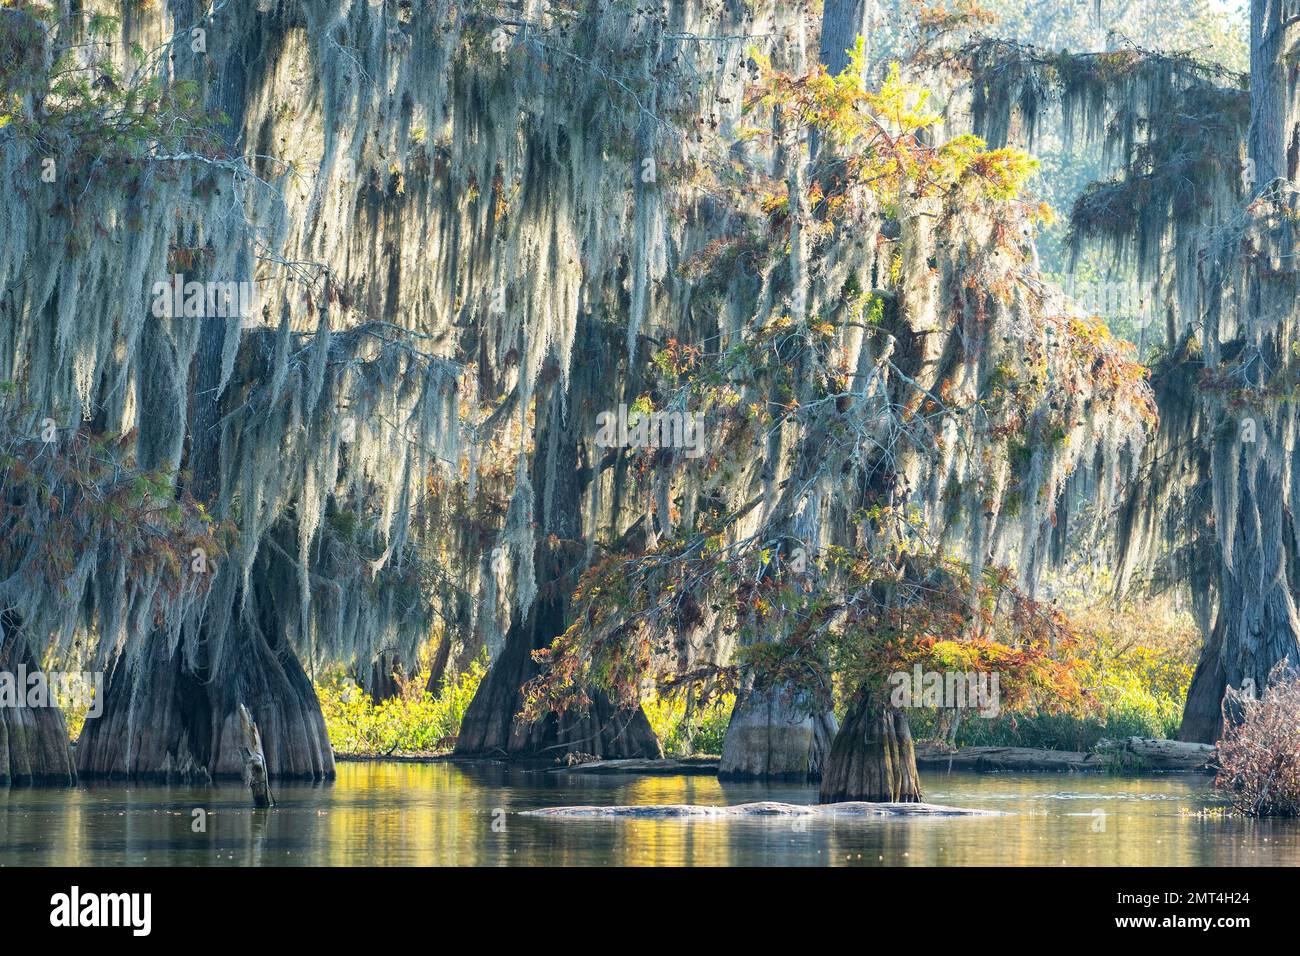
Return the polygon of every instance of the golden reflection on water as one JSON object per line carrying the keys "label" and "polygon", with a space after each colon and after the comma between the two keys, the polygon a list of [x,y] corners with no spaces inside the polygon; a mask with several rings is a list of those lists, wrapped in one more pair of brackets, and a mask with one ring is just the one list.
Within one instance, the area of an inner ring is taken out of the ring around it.
{"label": "golden reflection on water", "polygon": [[280,785],[274,811],[254,811],[237,785],[209,788],[97,785],[68,790],[0,790],[0,865],[545,865],[722,866],[751,865],[1211,865],[1300,864],[1300,822],[1257,822],[1197,816],[1193,811],[1209,803],[1206,777],[1131,778],[1076,775],[924,775],[928,799],[936,803],[1007,811],[999,817],[821,820],[774,818],[711,820],[653,819],[551,819],[520,816],[518,811],[553,805],[690,803],[720,805],[770,799],[809,804],[817,798],[813,787],[722,784],[712,777],[597,777],[480,763],[351,763],[340,763],[338,780],[325,785]]}

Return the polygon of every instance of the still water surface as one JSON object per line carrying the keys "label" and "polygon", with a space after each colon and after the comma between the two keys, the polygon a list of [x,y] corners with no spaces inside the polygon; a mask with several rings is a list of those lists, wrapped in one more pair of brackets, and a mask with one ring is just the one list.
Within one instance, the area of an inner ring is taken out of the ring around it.
{"label": "still water surface", "polygon": [[[337,780],[323,785],[281,785],[273,812],[253,811],[240,787],[202,788],[96,785],[69,790],[0,789],[0,866],[23,865],[862,865],[1300,865],[1300,822],[1204,818],[1188,812],[1213,804],[1206,777],[1123,778],[1094,775],[922,774],[927,799],[935,803],[1007,811],[1006,817],[858,819],[796,823],[788,818],[709,820],[581,820],[520,817],[517,811],[555,805],[686,803],[720,805],[763,800],[815,803],[814,787],[722,784],[710,776],[595,776],[540,772],[491,764],[339,763]],[[206,832],[193,832],[195,807],[207,810]]]}

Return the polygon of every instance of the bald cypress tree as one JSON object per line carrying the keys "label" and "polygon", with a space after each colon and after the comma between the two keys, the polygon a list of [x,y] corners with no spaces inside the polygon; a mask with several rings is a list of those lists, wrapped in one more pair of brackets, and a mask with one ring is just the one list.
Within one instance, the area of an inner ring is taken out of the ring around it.
{"label": "bald cypress tree", "polygon": [[1297,296],[1295,190],[1300,153],[1300,93],[1292,63],[1298,22],[1290,5],[1253,0],[1250,9],[1250,120],[1246,156],[1251,188],[1245,208],[1207,239],[1205,265],[1200,281],[1210,413],[1215,424],[1211,440],[1212,510],[1218,553],[1218,609],[1190,691],[1180,737],[1212,743],[1220,733],[1220,704],[1227,686],[1263,689],[1280,660],[1300,661],[1300,616],[1296,602],[1300,531],[1293,516],[1300,478],[1293,463],[1297,429],[1294,390],[1297,371]]}

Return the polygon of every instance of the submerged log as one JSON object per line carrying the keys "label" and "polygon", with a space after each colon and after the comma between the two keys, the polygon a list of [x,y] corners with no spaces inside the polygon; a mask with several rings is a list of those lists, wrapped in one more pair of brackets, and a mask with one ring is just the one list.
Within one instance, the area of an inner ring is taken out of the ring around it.
{"label": "submerged log", "polygon": [[548,773],[574,773],[600,775],[622,773],[633,773],[643,775],[713,775],[719,772],[719,759],[715,757],[693,757],[689,758],[653,760],[631,759],[599,760],[567,766],[549,768]]}
{"label": "submerged log", "polygon": [[258,728],[246,706],[242,702],[237,706],[243,739],[239,749],[244,761],[244,781],[251,791],[255,806],[261,808],[274,807],[274,802],[270,789],[266,761]]}
{"label": "submerged log", "polygon": [[678,819],[713,819],[737,817],[812,817],[816,818],[902,816],[995,816],[1006,815],[999,811],[950,807],[916,802],[844,802],[827,805],[806,805],[764,801],[730,806],[709,806],[685,804],[630,806],[625,805],[552,807],[520,812],[524,816],[559,818],[605,818],[616,817]]}

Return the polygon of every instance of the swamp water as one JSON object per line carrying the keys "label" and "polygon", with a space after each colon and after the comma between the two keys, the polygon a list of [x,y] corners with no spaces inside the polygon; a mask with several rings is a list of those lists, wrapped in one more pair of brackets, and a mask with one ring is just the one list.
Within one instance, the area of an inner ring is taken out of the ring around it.
{"label": "swamp water", "polygon": [[590,804],[734,804],[765,800],[814,804],[814,786],[722,784],[710,776],[604,776],[546,772],[490,763],[418,762],[339,762],[337,779],[324,785],[282,784],[274,789],[279,806],[269,812],[252,810],[245,790],[234,784],[211,788],[91,784],[72,789],[0,789],[0,865],[706,865],[1121,865],[1125,866],[1300,865],[1300,821],[1253,821],[1196,815],[1195,811],[1215,804],[1206,776],[1126,777],[1097,775],[921,773],[927,802],[1003,811],[1007,816],[821,819],[778,817],[733,819],[554,819],[519,816],[519,811],[551,806]]}

